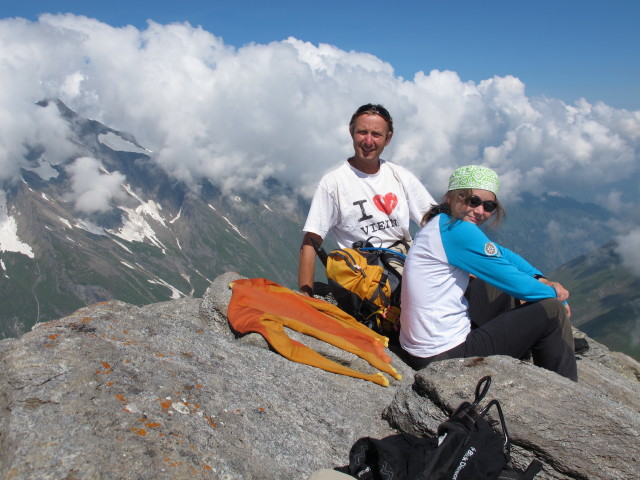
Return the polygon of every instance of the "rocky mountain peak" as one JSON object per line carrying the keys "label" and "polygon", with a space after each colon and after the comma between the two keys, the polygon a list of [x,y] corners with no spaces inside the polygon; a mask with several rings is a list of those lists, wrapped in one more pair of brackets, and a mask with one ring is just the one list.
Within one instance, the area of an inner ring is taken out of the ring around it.
{"label": "rocky mountain peak", "polygon": [[[628,479],[637,477],[640,461],[636,453],[640,428],[640,364],[589,339],[591,348],[578,356],[580,382],[574,383],[553,373],[507,357],[439,361],[416,374],[391,351],[392,365],[404,376],[386,388],[367,381],[339,375],[287,360],[271,350],[259,334],[235,337],[225,317],[231,293],[227,284],[240,275],[229,273],[216,278],[201,298],[184,298],[140,307],[119,301],[108,301],[79,309],[71,315],[37,326],[19,339],[0,340],[0,476],[4,478],[70,478],[138,479],[179,478],[305,479],[316,469],[346,465],[351,445],[362,436],[380,438],[400,431],[432,436],[439,423],[462,401],[471,400],[478,379],[491,374],[493,381],[488,397],[500,400],[514,445],[514,461],[521,465],[536,457],[544,465],[541,479]],[[365,361],[330,345],[294,332],[288,334],[335,361],[363,372],[371,368]]]}

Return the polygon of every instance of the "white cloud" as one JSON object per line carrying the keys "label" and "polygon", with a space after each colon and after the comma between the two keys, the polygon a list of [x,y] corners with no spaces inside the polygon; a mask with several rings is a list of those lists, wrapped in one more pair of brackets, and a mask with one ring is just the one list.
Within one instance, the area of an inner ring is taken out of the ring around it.
{"label": "white cloud", "polygon": [[626,235],[622,235],[617,238],[618,246],[616,249],[617,253],[621,256],[623,265],[629,269],[636,276],[640,277],[640,228],[636,228]]}
{"label": "white cloud", "polygon": [[[133,133],[142,146],[152,151],[154,161],[172,175],[186,181],[208,178],[228,192],[258,187],[268,175],[290,183],[302,193],[310,196],[321,174],[339,163],[352,152],[346,123],[357,106],[370,101],[386,105],[394,116],[396,133],[384,156],[408,167],[421,178],[436,197],[443,192],[452,169],[465,163],[483,163],[497,169],[503,181],[502,198],[515,196],[522,191],[558,191],[581,200],[600,198],[615,199],[611,192],[621,192],[623,198],[637,198],[640,175],[640,111],[628,111],[580,101],[571,106],[552,98],[527,98],[523,82],[512,76],[490,78],[478,83],[462,81],[455,71],[418,72],[411,81],[395,76],[391,66],[370,54],[344,51],[330,45],[315,45],[293,38],[264,45],[251,44],[235,50],[212,33],[184,24],[160,25],[151,21],[143,31],[130,26],[115,28],[92,19],[71,15],[42,15],[37,23],[13,18],[0,21],[0,74],[4,84],[0,96],[0,135],[0,180],[18,176],[26,146],[55,141],[45,154],[52,165],[74,155],[66,127],[52,108],[38,109],[33,104],[44,98],[61,98],[72,110],[116,129]],[[81,208],[104,209],[115,193],[115,180],[93,176],[104,189],[94,194],[75,187]]]}
{"label": "white cloud", "polygon": [[73,163],[66,167],[71,177],[72,183],[72,196],[76,210],[86,213],[103,212],[108,211],[115,206],[112,200],[124,199],[125,195],[122,185],[126,179],[120,172],[107,172],[99,160],[89,157],[80,157]]}

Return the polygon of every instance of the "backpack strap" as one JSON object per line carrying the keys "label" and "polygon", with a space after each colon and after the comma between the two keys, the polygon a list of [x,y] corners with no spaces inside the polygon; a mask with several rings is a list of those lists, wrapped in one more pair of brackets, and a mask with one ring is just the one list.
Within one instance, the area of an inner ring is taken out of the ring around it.
{"label": "backpack strap", "polygon": [[310,237],[311,242],[314,249],[317,255],[321,261],[325,268],[327,264],[327,260],[328,256],[326,252],[318,242],[312,237]]}
{"label": "backpack strap", "polygon": [[486,376],[481,378],[478,383],[475,390],[475,396],[473,404],[474,407],[478,405],[481,400],[485,397],[488,391],[491,384],[491,376]]}
{"label": "backpack strap", "polygon": [[468,402],[463,402],[450,417],[450,418],[460,422],[469,430],[471,430],[479,418],[481,417],[476,410],[474,405]]}
{"label": "backpack strap", "polygon": [[384,293],[383,290],[383,286],[386,284],[388,277],[387,273],[383,271],[382,276],[381,274],[380,282],[377,287],[375,293],[372,295],[371,300],[373,301],[378,297],[382,298],[385,304],[389,304],[390,300]]}
{"label": "backpack strap", "polygon": [[480,411],[479,416],[485,416],[490,408],[495,406],[496,410],[498,411],[499,419],[504,439],[503,448],[505,454],[508,460],[510,460],[510,440],[507,429],[506,424],[502,410],[498,400],[493,399]]}
{"label": "backpack strap", "polygon": [[537,460],[533,460],[529,465],[525,471],[523,475],[524,480],[532,480],[542,469],[542,464],[541,462]]}
{"label": "backpack strap", "polygon": [[408,241],[404,239],[400,239],[393,243],[389,248],[394,249],[395,247],[399,247],[402,246],[404,252],[408,252],[410,248],[410,245]]}
{"label": "backpack strap", "polygon": [[406,260],[406,255],[403,254],[397,251],[390,248],[376,247],[361,247],[360,250],[367,251],[380,251],[389,253],[398,257],[404,262],[405,258]]}
{"label": "backpack strap", "polygon": [[542,470],[542,463],[537,460],[533,460],[524,472],[514,468],[509,465],[501,471],[499,476],[497,480],[533,480],[536,475]]}

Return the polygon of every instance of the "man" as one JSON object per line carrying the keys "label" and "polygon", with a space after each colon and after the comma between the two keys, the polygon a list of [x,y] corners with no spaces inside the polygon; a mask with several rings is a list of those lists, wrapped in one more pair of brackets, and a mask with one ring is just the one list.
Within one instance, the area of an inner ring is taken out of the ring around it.
{"label": "man", "polygon": [[403,241],[410,242],[409,223],[411,218],[418,224],[432,204],[437,203],[417,178],[405,168],[385,161],[380,158],[385,147],[390,143],[393,133],[393,121],[388,111],[380,105],[366,104],[357,109],[348,126],[353,141],[354,155],[338,168],[325,175],[317,187],[303,231],[305,232],[299,254],[298,280],[299,290],[312,297],[315,265],[315,251],[312,241],[321,244],[330,230],[341,248],[349,248],[357,241],[370,241],[374,246],[391,247]]}

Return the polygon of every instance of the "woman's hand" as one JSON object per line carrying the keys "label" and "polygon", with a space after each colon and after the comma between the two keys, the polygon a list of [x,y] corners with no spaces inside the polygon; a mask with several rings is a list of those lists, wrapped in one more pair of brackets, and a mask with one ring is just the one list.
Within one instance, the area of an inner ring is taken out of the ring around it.
{"label": "woman's hand", "polygon": [[556,282],[552,282],[551,285],[554,289],[556,292],[556,296],[559,300],[563,302],[567,300],[569,297],[569,292],[560,284]]}
{"label": "woman's hand", "polygon": [[569,297],[569,291],[564,288],[560,283],[551,281],[545,278],[540,277],[539,281],[555,289],[556,294],[556,298],[564,303]]}

